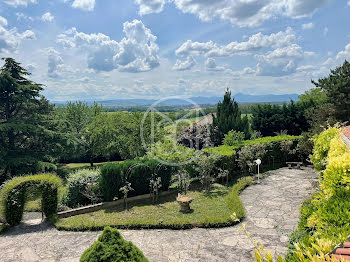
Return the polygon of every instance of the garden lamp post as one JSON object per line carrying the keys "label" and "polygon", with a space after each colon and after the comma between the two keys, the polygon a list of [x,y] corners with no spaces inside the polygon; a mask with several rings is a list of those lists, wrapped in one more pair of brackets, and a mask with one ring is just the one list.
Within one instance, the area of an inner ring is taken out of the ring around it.
{"label": "garden lamp post", "polygon": [[258,183],[260,183],[259,178],[260,169],[261,159],[258,159],[256,160],[255,161],[257,165],[258,171]]}

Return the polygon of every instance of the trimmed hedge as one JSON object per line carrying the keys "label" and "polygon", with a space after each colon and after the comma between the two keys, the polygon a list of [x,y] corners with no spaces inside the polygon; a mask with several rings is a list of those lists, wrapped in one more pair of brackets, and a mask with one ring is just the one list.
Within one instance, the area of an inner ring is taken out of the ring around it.
{"label": "trimmed hedge", "polygon": [[113,163],[104,165],[101,169],[101,176],[99,184],[101,190],[105,201],[112,201],[116,197],[122,197],[122,193],[118,190],[122,187],[125,180],[131,183],[131,187],[135,190],[129,192],[128,196],[133,196],[146,194],[150,192],[149,185],[153,173],[156,173],[161,179],[161,183],[162,185],[161,190],[165,191],[169,188],[171,180],[171,176],[174,170],[173,167],[162,165],[156,160],[146,160],[142,161],[138,160],[131,160],[129,161],[125,161],[121,163]]}
{"label": "trimmed hedge", "polygon": [[269,143],[280,142],[288,140],[295,141],[299,140],[300,138],[301,137],[297,136],[283,135],[285,136],[265,137],[252,140],[245,140],[240,143],[236,145],[232,146],[223,145],[218,147],[204,149],[205,152],[217,154],[223,156],[230,156],[235,154],[241,148],[248,145],[257,144],[264,144]]}
{"label": "trimmed hedge", "polygon": [[9,225],[13,226],[19,224],[22,219],[27,193],[27,191],[31,189],[31,187],[38,188],[42,193],[42,210],[47,218],[51,218],[57,213],[58,197],[58,192],[62,185],[62,181],[57,176],[50,174],[38,174],[40,175],[35,175],[19,177],[16,177],[6,182],[2,188],[0,195],[0,201],[1,213],[4,218]]}
{"label": "trimmed hedge", "polygon": [[[219,160],[216,164],[217,167],[229,171],[230,179],[233,180],[243,175],[244,171],[238,162],[239,158],[239,152],[245,147],[251,147],[255,145],[260,145],[262,144],[266,146],[266,152],[262,158],[262,164],[261,169],[262,171],[281,167],[281,163],[285,164],[285,161],[299,160],[299,156],[297,151],[297,147],[300,137],[296,136],[291,136],[285,135],[287,136],[265,137],[252,140],[247,140],[243,141],[239,144],[234,146],[230,146],[224,145],[219,147],[213,148],[207,148],[202,151],[212,154],[216,154],[220,156]],[[292,141],[290,148],[294,152],[287,155],[282,149],[282,141]]]}
{"label": "trimmed hedge", "polygon": [[127,262],[148,262],[148,259],[143,255],[142,251],[135,246],[132,242],[124,240],[124,239],[117,229],[106,227],[103,232],[95,243],[84,252],[80,260],[82,262],[120,261]]}

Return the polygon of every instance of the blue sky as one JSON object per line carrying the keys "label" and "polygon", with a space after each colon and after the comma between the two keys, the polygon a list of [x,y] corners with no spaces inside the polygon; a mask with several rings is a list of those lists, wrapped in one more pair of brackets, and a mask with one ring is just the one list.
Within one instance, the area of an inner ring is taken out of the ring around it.
{"label": "blue sky", "polygon": [[172,96],[221,96],[227,86],[235,93],[266,94],[302,93],[312,87],[311,80],[327,75],[330,70],[350,58],[350,1],[346,0],[163,0],[55,0],[0,0],[0,51],[2,57],[13,57],[30,71],[34,80],[45,85],[44,95],[55,101],[86,99],[157,98]]}

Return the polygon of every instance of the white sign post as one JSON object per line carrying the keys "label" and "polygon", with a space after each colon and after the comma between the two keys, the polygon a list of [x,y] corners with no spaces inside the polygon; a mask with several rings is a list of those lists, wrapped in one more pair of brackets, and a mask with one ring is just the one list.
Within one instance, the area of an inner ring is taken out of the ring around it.
{"label": "white sign post", "polygon": [[258,183],[260,183],[259,177],[260,169],[261,160],[259,159],[255,160],[255,161],[257,165],[258,171]]}

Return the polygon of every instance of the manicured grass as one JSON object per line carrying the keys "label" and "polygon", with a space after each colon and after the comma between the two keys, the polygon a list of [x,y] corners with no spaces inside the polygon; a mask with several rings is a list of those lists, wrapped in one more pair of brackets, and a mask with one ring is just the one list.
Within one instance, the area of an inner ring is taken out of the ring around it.
{"label": "manicured grass", "polygon": [[192,190],[187,194],[194,199],[191,205],[192,212],[187,214],[179,213],[179,204],[175,201],[177,193],[162,197],[157,205],[152,205],[150,200],[139,201],[133,203],[129,203],[129,211],[124,211],[122,205],[92,213],[75,216],[59,220],[55,225],[59,230],[74,230],[78,231],[87,230],[101,230],[106,226],[110,226],[120,228],[161,228],[180,229],[198,227],[213,227],[228,226],[236,223],[235,217],[239,219],[243,218],[245,214],[243,206],[239,197],[239,192],[253,181],[253,178],[245,178],[232,187],[228,187],[217,184],[214,185],[212,190],[207,195],[204,192]]}
{"label": "manicured grass", "polygon": [[39,198],[35,200],[30,200],[25,203],[24,211],[27,212],[41,212],[41,198]]}
{"label": "manicured grass", "polygon": [[[68,163],[70,164],[65,164],[61,166],[67,167],[72,169],[77,168],[79,168],[90,167],[90,163]],[[95,168],[96,166],[100,166],[104,165],[108,163],[113,163],[120,162],[122,161],[113,161],[109,162],[106,162],[94,163]]]}

